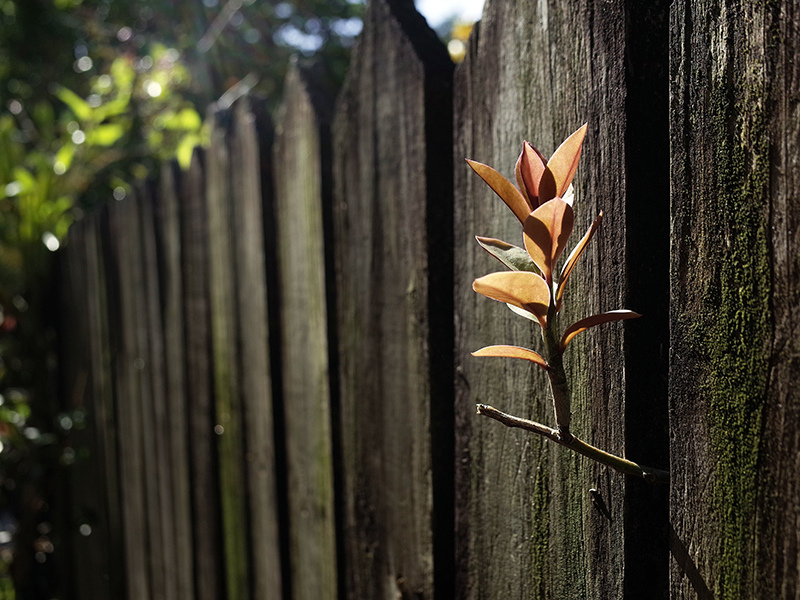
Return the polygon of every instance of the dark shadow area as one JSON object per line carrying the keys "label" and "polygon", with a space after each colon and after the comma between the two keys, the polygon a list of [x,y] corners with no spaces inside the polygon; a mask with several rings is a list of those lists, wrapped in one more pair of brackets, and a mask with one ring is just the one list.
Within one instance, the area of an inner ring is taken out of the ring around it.
{"label": "dark shadow area", "polygon": [[[626,208],[628,292],[626,307],[642,314],[642,318],[626,327],[627,348],[625,445],[627,457],[652,467],[667,470],[669,463],[668,406],[669,275],[670,230],[669,81],[669,1],[659,0],[645,3],[628,2],[626,32],[627,43],[626,70],[627,99],[626,150],[627,195]],[[667,538],[669,488],[629,479],[626,485],[624,514],[625,524],[625,598],[668,598],[669,562]]]}
{"label": "dark shadow area", "polygon": [[679,538],[671,523],[668,525],[669,531],[669,546],[670,552],[677,563],[682,573],[687,577],[698,596],[698,600],[714,600],[714,596],[690,556],[687,548]]}

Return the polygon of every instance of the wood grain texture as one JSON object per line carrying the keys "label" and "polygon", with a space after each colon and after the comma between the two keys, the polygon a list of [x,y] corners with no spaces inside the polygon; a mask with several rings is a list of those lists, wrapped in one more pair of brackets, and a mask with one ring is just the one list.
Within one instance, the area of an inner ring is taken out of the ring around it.
{"label": "wood grain texture", "polygon": [[269,359],[269,343],[263,214],[262,165],[271,155],[271,126],[262,110],[258,110],[250,99],[242,98],[234,106],[230,131],[231,170],[227,176],[230,182],[236,285],[236,304],[233,312],[237,322],[240,386],[245,442],[247,486],[249,559],[252,564],[252,597],[256,600],[278,598],[282,592],[276,473],[274,441],[272,382]]}
{"label": "wood grain texture", "polygon": [[[334,216],[341,403],[338,424],[341,429],[344,508],[344,590],[347,598],[452,598],[451,572],[452,522],[448,517],[452,495],[450,449],[438,436],[446,437],[452,416],[450,384],[440,385],[440,378],[451,381],[450,251],[436,253],[438,243],[449,247],[451,199],[450,81],[452,66],[443,47],[410,3],[377,0],[368,5],[363,31],[354,52],[348,77],[339,98],[333,125]],[[442,579],[434,581],[434,568],[441,569]]]}
{"label": "wood grain texture", "polygon": [[288,483],[287,493],[290,529],[291,589],[293,598],[337,598],[338,590],[334,496],[334,468],[331,423],[331,388],[329,360],[327,285],[332,274],[326,273],[326,242],[331,236],[331,223],[322,219],[328,208],[322,202],[330,203],[330,169],[321,161],[329,160],[327,124],[315,105],[306,82],[308,75],[293,66],[287,75],[274,152],[276,245],[277,249],[281,329],[281,358]]}
{"label": "wood grain texture", "polygon": [[166,436],[170,474],[167,487],[172,525],[171,530],[175,551],[172,571],[175,597],[180,600],[191,600],[195,598],[194,555],[190,506],[189,409],[186,378],[184,305],[182,267],[181,225],[178,186],[181,180],[176,163],[163,165],[155,204],[156,238],[159,256],[161,287],[161,304],[163,327],[159,333],[163,338],[164,375],[166,420],[169,426]]}
{"label": "wood grain texture", "polygon": [[211,146],[209,150],[206,171],[209,261],[210,308],[216,419],[215,431],[218,435],[219,469],[224,552],[226,593],[229,598],[246,597],[250,594],[246,522],[247,507],[243,425],[242,380],[237,351],[238,342],[236,270],[234,259],[234,226],[232,186],[231,176],[234,172],[228,136],[233,111],[212,107],[208,114],[211,130]]}
{"label": "wood grain texture", "polygon": [[145,469],[146,486],[153,488],[148,497],[149,540],[152,556],[151,569],[154,575],[152,593],[154,598],[174,600],[177,592],[176,579],[173,575],[173,567],[178,559],[175,543],[171,482],[174,476],[172,470],[173,460],[169,438],[171,434],[167,410],[163,324],[161,309],[161,286],[156,249],[157,239],[155,234],[154,211],[154,191],[151,186],[142,184],[137,193],[138,206],[141,217],[139,244],[135,249],[139,252],[142,271],[142,286],[139,291],[140,295],[139,313],[142,323],[143,370],[146,375],[142,397]]}
{"label": "wood grain texture", "polygon": [[181,235],[181,265],[183,276],[183,310],[185,317],[186,394],[190,404],[188,415],[191,491],[191,507],[197,600],[217,600],[224,589],[223,565],[217,554],[222,546],[220,522],[219,483],[216,473],[216,442],[213,393],[210,310],[208,227],[204,163],[204,152],[195,150],[190,168],[183,178],[180,193]]}
{"label": "wood grain texture", "polygon": [[123,561],[114,425],[111,386],[110,344],[107,325],[105,282],[100,244],[99,215],[94,215],[71,228],[61,262],[62,300],[62,317],[60,367],[67,406],[64,414],[72,417],[69,443],[75,450],[79,468],[71,469],[69,486],[71,495],[68,537],[65,542],[69,547],[68,560],[71,577],[70,590],[78,597],[106,597],[122,595],[123,581],[121,568]]}
{"label": "wood grain texture", "polygon": [[800,456],[797,341],[798,265],[798,146],[800,82],[797,59],[800,48],[800,4],[791,2],[674,2],[671,24],[672,262],[670,408],[672,489],[670,518],[673,529],[672,598],[800,598],[798,551],[800,524]]}
{"label": "wood grain texture", "polygon": [[145,380],[142,371],[146,363],[142,343],[145,336],[140,318],[144,285],[139,248],[140,220],[135,199],[129,198],[109,208],[109,244],[113,257],[108,269],[119,276],[113,292],[114,310],[109,326],[115,335],[115,396],[119,446],[125,450],[119,454],[120,483],[127,592],[126,597],[132,600],[148,600],[155,583],[149,564],[163,564],[159,546],[152,555],[148,536],[153,524],[148,515],[156,500],[152,484],[146,485],[146,471],[148,464],[145,454],[146,443],[143,424],[144,414],[142,397]]}
{"label": "wood grain texture", "polygon": [[[657,36],[645,41],[630,34],[629,25],[644,17],[631,2],[521,3],[489,2],[470,42],[466,60],[457,68],[455,86],[455,166],[456,450],[457,598],[620,598],[663,597],[667,570],[665,497],[630,502],[638,484],[522,431],[513,431],[475,415],[475,403],[487,403],[512,414],[554,425],[554,416],[545,375],[529,365],[507,360],[472,358],[468,353],[488,344],[515,344],[541,350],[539,328],[471,290],[472,279],[503,268],[475,244],[474,235],[486,235],[522,245],[521,226],[507,208],[462,161],[465,157],[491,165],[514,182],[514,165],[525,138],[548,155],[571,133],[588,120],[588,131],[575,183],[576,224],[570,248],[603,209],[603,224],[569,280],[559,327],[591,314],[624,307],[643,312],[666,332],[666,227],[640,228],[628,206],[642,199],[630,197],[643,178],[654,177],[648,200],[654,210],[667,214],[666,157],[662,151],[660,162],[641,152],[648,135],[666,141],[666,88],[655,93],[663,111],[649,123],[639,105],[629,102],[645,85],[632,68],[660,42]],[[665,412],[665,365],[663,357],[642,365],[652,384],[645,398],[628,377],[632,356],[653,358],[658,352],[658,340],[626,337],[639,323],[605,325],[576,337],[564,357],[573,397],[573,432],[602,449],[636,460],[651,426],[627,417],[629,407],[648,403],[664,443],[647,457],[666,467]],[[630,277],[649,267],[661,280],[662,300],[651,302]],[[630,524],[636,513],[656,520],[655,531]],[[593,506],[589,488],[599,490],[611,519]],[[665,3],[653,3],[654,19],[665,19]],[[654,56],[664,69],[667,55]]]}

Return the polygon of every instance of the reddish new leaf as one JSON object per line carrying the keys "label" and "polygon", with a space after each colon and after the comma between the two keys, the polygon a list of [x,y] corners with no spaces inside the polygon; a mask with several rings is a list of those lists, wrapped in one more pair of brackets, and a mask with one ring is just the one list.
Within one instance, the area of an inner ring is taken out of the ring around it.
{"label": "reddish new leaf", "polygon": [[598,217],[592,224],[573,250],[567,259],[563,267],[560,275],[555,298],[557,310],[560,312],[563,293],[565,284],[578,260],[587,246],[590,240],[599,226],[604,212],[601,211]]}
{"label": "reddish new leaf", "polygon": [[550,298],[550,291],[547,283],[538,274],[526,271],[495,272],[477,279],[473,283],[473,289],[477,292],[495,300],[521,308],[535,315],[542,327],[546,328],[546,319]]}
{"label": "reddish new leaf", "polygon": [[547,167],[554,177],[556,190],[554,195],[561,196],[565,193],[571,182],[576,172],[588,124],[584,124],[560,145],[547,163]]}
{"label": "reddish new leaf", "polygon": [[608,322],[637,318],[641,316],[641,314],[628,310],[615,310],[591,316],[578,321],[570,326],[565,330],[560,343],[561,349],[565,349],[567,345],[575,336],[591,327]]}
{"label": "reddish new leaf", "polygon": [[572,207],[560,198],[554,198],[533,211],[524,222],[524,240],[526,249],[534,262],[541,271],[548,284],[552,285],[552,270],[563,251],[573,228],[574,216]]}
{"label": "reddish new leaf", "polygon": [[516,164],[515,172],[518,185],[523,194],[527,200],[532,210],[538,207],[541,203],[539,196],[539,190],[540,182],[545,171],[546,160],[538,150],[526,141],[523,144],[523,148]]}
{"label": "reddish new leaf", "polygon": [[548,365],[544,358],[534,351],[521,347],[506,345],[495,345],[486,347],[472,353],[472,356],[481,357],[501,357],[516,358],[530,361],[536,364],[545,370],[549,369]]}
{"label": "reddish new leaf", "polygon": [[472,160],[466,159],[466,161],[469,165],[491,188],[506,204],[523,224],[525,220],[530,213],[531,209],[521,192],[509,181],[502,175],[490,166]]}

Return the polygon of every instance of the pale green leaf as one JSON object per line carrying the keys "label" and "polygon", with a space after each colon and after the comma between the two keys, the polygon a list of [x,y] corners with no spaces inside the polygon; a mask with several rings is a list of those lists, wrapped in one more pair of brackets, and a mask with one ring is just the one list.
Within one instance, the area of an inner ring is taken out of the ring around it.
{"label": "pale green leaf", "polygon": [[70,108],[75,116],[82,122],[89,122],[92,117],[92,108],[87,102],[72,91],[62,86],[56,86],[55,95]]}
{"label": "pale green leaf", "polygon": [[111,123],[96,126],[86,133],[86,140],[89,145],[94,145],[104,147],[109,147],[116,143],[125,133],[125,126],[118,123]]}
{"label": "pale green leaf", "polygon": [[536,266],[525,249],[519,247],[497,239],[476,236],[479,245],[509,268],[516,271],[527,271],[536,272]]}

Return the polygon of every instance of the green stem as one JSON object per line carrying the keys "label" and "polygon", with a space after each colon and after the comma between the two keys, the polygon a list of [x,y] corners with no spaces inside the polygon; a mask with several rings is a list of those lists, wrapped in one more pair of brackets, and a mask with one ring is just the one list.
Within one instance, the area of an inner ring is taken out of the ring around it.
{"label": "green stem", "polygon": [[477,414],[489,417],[500,422],[509,427],[518,428],[538,434],[589,458],[614,469],[622,473],[639,477],[650,483],[669,483],[669,472],[644,466],[621,457],[608,453],[593,446],[568,433],[566,436],[561,432],[536,422],[506,414],[491,406],[482,404],[477,404]]}
{"label": "green stem", "polygon": [[547,327],[542,331],[548,369],[548,373],[558,430],[562,437],[566,439],[570,436],[569,429],[571,418],[571,397],[562,359],[563,350],[560,346],[560,340],[556,339],[555,331],[556,311],[554,299],[552,297],[547,317]]}

